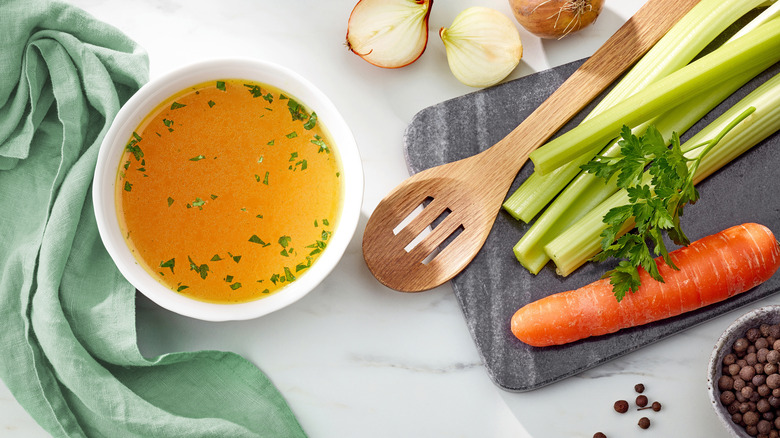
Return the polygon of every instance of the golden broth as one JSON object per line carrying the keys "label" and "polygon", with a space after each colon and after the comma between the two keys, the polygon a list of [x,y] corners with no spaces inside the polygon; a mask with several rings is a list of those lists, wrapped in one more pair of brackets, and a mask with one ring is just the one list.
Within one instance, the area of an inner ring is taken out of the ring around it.
{"label": "golden broth", "polygon": [[268,85],[250,81],[227,79],[202,84],[179,92],[162,103],[145,118],[129,141],[117,173],[116,198],[120,229],[139,263],[169,288],[197,300],[220,303],[246,302],[272,294],[307,270],[325,248],[336,222],[342,191],[339,162],[325,131],[313,113],[282,91]]}

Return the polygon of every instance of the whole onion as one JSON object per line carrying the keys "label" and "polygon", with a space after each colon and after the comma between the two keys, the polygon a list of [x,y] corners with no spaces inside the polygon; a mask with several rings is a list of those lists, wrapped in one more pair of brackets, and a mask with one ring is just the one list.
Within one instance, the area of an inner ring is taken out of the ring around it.
{"label": "whole onion", "polygon": [[594,22],[601,11],[604,0],[508,0],[516,19],[522,27],[533,34],[542,38],[559,39],[585,28]]}

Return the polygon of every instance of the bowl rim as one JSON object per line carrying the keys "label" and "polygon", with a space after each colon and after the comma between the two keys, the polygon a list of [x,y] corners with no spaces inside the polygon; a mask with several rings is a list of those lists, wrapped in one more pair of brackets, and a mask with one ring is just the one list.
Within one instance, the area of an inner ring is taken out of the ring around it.
{"label": "bowl rim", "polygon": [[717,341],[710,356],[708,364],[708,376],[707,380],[709,400],[718,418],[725,428],[735,438],[753,438],[741,427],[733,423],[730,415],[720,401],[720,391],[717,386],[718,377],[722,371],[722,361],[736,339],[742,337],[749,328],[758,326],[763,323],[780,324],[780,305],[767,305],[752,310],[739,317],[726,328]]}
{"label": "bowl rim", "polygon": [[[353,133],[332,101],[314,84],[293,70],[265,60],[235,57],[210,59],[182,66],[146,83],[120,108],[100,145],[92,187],[92,196],[99,234],[106,249],[121,273],[136,289],[158,305],[181,315],[208,321],[245,320],[260,317],[296,302],[319,285],[338,264],[356,231],[363,201],[364,176],[360,155]],[[245,79],[274,86],[295,98],[314,111],[329,133],[341,164],[343,177],[342,186],[343,195],[338,220],[326,248],[314,264],[302,275],[270,296],[249,302],[224,304],[210,303],[189,298],[162,285],[136,261],[120,232],[114,200],[115,182],[122,150],[142,119],[163,100],[188,87],[212,80]]]}

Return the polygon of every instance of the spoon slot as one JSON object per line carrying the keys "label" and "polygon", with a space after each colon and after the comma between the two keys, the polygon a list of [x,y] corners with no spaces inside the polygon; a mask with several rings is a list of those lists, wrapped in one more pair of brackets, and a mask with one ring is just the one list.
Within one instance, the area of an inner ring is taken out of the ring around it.
{"label": "spoon slot", "polygon": [[436,258],[436,251],[441,252],[459,236],[465,229],[462,223],[456,215],[452,215],[448,208],[448,213],[438,225],[432,227],[431,231],[421,240],[409,254],[412,260],[418,260],[423,264],[428,264]]}
{"label": "spoon slot", "polygon": [[437,220],[442,219],[442,215],[447,215],[452,211],[441,201],[438,202],[434,197],[427,197],[393,230],[398,240],[403,243],[405,248],[409,245],[432,224]]}
{"label": "spoon slot", "polygon": [[408,215],[404,217],[400,223],[393,228],[393,234],[397,235],[405,228],[422,212],[426,205],[430,203],[433,199],[431,196],[427,197],[411,211]]}
{"label": "spoon slot", "polygon": [[[407,253],[412,251],[426,236],[430,234],[431,230],[436,227],[436,224],[438,224],[446,218],[451,212],[450,208],[446,208],[443,212],[441,212],[437,218],[432,221],[430,225],[423,228],[421,232],[404,248]],[[422,219],[419,223],[425,223]]]}

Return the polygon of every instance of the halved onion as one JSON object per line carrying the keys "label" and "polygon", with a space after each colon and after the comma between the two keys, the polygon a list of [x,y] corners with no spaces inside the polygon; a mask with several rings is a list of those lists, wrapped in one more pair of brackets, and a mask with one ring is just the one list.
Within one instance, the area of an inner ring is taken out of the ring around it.
{"label": "halved onion", "polygon": [[360,0],[354,8],[349,18],[347,36],[347,48],[370,63],[383,68],[397,68],[410,64],[419,58],[426,48],[428,37],[428,20],[433,0]]}
{"label": "halved onion", "polygon": [[473,87],[485,87],[494,85],[508,76],[516,67],[522,57],[523,49],[518,30],[508,17],[496,10],[483,7],[471,7],[460,13],[449,28],[441,28],[439,34],[445,46],[449,66],[453,74],[460,82]]}

